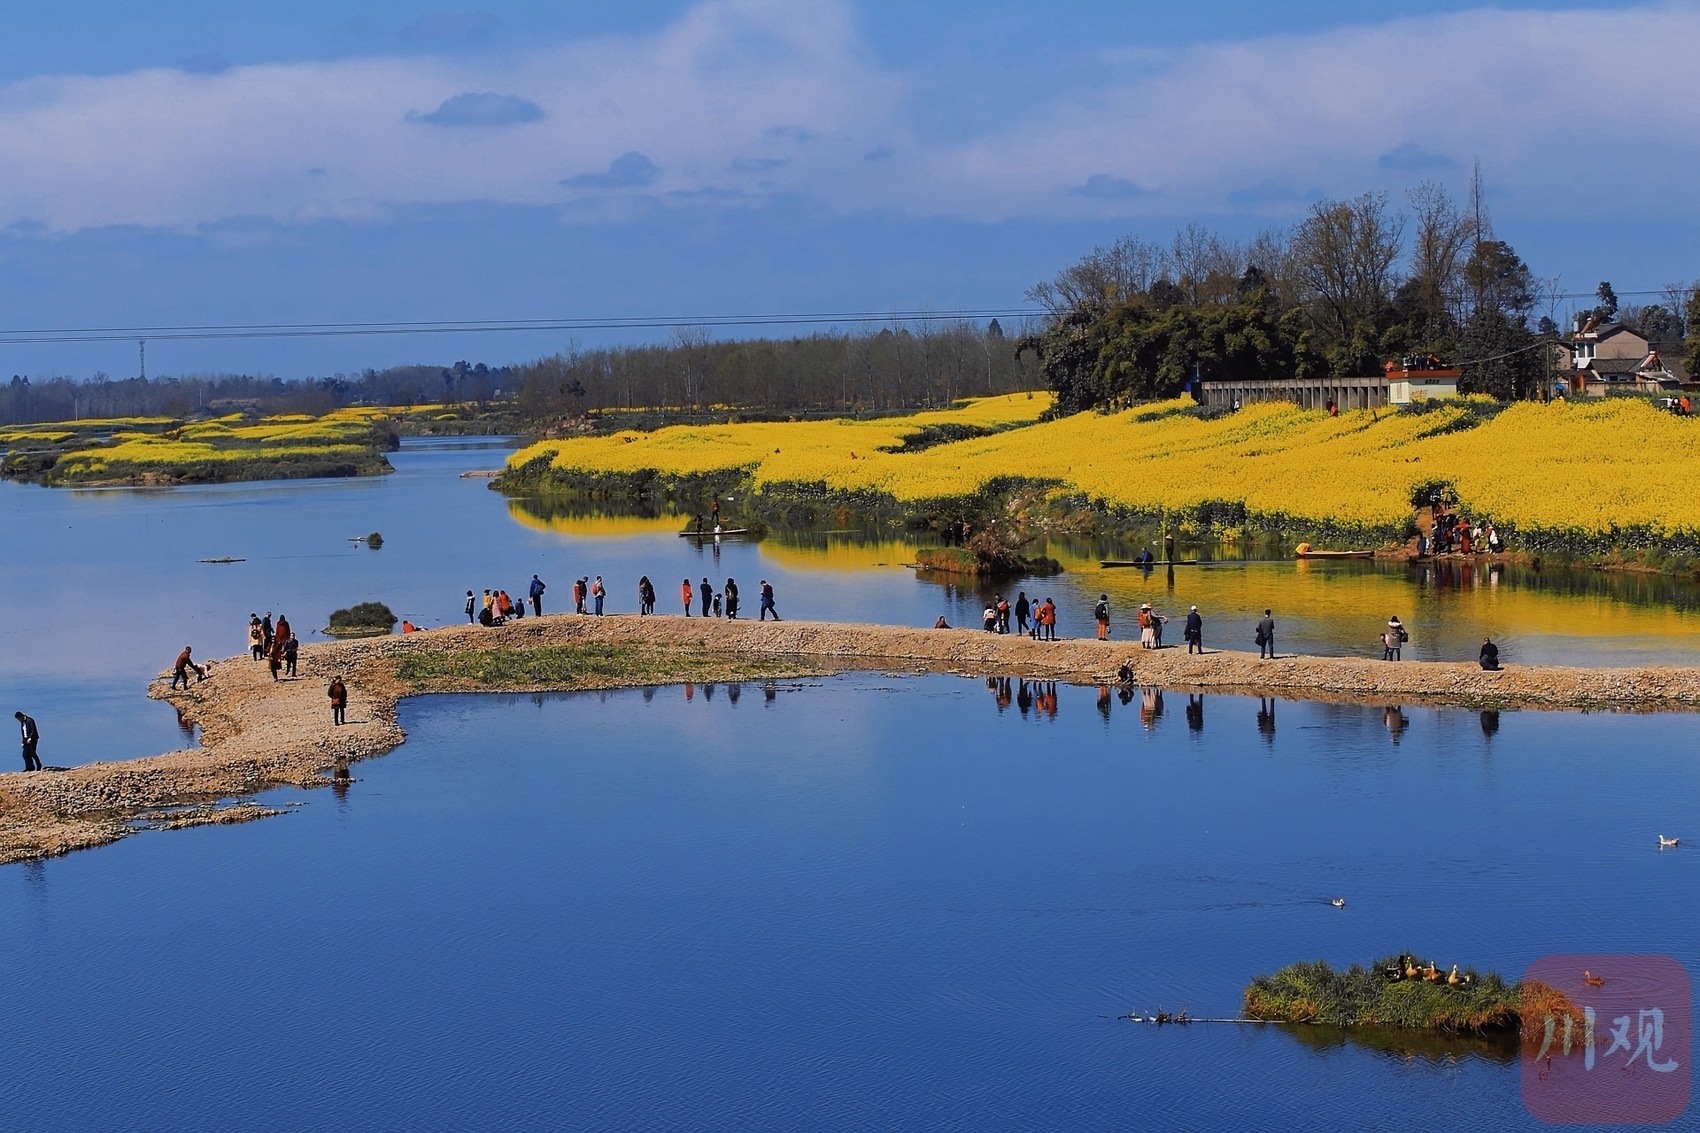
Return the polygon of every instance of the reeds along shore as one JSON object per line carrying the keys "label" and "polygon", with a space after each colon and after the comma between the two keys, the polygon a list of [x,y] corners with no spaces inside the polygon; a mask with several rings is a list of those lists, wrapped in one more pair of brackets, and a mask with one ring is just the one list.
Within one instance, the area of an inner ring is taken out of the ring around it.
{"label": "reeds along shore", "polygon": [[[1356,658],[1283,657],[1263,662],[1250,653],[1222,651],[1192,657],[1177,648],[1145,652],[1128,643],[1073,640],[1046,642],[974,631],[790,621],[779,623],[617,615],[600,618],[565,614],[523,619],[502,627],[459,626],[389,637],[307,645],[300,654],[300,679],[273,682],[264,666],[240,657],[215,664],[210,679],[173,692],[163,672],[148,694],[169,701],[202,730],[203,747],[123,762],[91,763],[65,771],[0,774],[0,864],[116,841],[144,825],[177,826],[263,816],[260,807],[237,813],[217,804],[278,786],[324,786],[335,769],[386,753],[406,739],[396,720],[396,704],[406,696],[443,691],[569,691],[677,683],[751,681],[858,668],[985,675],[1020,675],[1085,684],[1110,683],[1124,662],[1142,685],[1357,702],[1543,708],[1688,709],[1700,706],[1700,668],[1591,669],[1517,668],[1488,673],[1471,664],[1406,662],[1397,666]],[[324,686],[339,673],[351,688],[347,727],[332,727]]]}

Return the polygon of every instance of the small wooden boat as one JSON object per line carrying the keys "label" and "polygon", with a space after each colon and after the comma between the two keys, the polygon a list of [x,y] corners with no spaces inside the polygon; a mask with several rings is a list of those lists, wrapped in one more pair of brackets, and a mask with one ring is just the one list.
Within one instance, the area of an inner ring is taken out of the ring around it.
{"label": "small wooden boat", "polygon": [[1155,559],[1148,562],[1142,562],[1135,560],[1100,560],[1100,569],[1115,568],[1136,568],[1155,569],[1160,567],[1179,566],[1194,566],[1201,565],[1199,560],[1192,559],[1168,561]]}
{"label": "small wooden boat", "polygon": [[1353,559],[1370,559],[1374,557],[1374,550],[1303,550],[1296,553],[1297,559],[1316,560]]}
{"label": "small wooden boat", "polygon": [[697,531],[693,530],[680,532],[678,537],[705,540],[733,536],[740,536],[750,533],[750,528],[732,528],[717,530]]}
{"label": "small wooden boat", "polygon": [[224,557],[212,558],[198,560],[202,563],[213,564],[229,564],[245,562],[246,558]]}

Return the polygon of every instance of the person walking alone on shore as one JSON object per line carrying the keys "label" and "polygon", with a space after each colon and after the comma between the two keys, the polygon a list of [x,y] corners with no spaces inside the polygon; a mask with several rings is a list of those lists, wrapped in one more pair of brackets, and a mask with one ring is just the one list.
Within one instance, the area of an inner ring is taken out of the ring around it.
{"label": "person walking alone on shore", "polygon": [[770,612],[776,622],[780,620],[775,607],[773,586],[765,579],[760,581],[760,599],[759,620],[765,621]]}
{"label": "person walking alone on shore", "polygon": [[348,698],[348,691],[342,676],[338,675],[333,678],[328,688],[328,697],[332,711],[333,725],[340,726],[346,723],[345,714]]}
{"label": "person walking alone on shore", "polygon": [[533,607],[534,616],[541,616],[541,601],[547,586],[535,572],[528,588],[528,594]]}
{"label": "person walking alone on shore", "polygon": [[42,766],[37,753],[37,746],[39,742],[39,731],[35,720],[21,711],[17,711],[13,714],[20,724],[22,745],[22,754],[25,771],[41,771]]}
{"label": "person walking alone on shore", "polygon": [[1275,659],[1275,624],[1270,610],[1266,608],[1262,619],[1258,622],[1254,639],[1260,649],[1260,659]]}
{"label": "person walking alone on shore", "polygon": [[687,577],[682,583],[681,592],[684,614],[687,618],[692,616],[692,601],[693,595],[692,586],[690,581]]}
{"label": "person walking alone on shore", "polygon": [[1183,629],[1183,637],[1187,643],[1187,651],[1189,655],[1195,652],[1202,655],[1202,620],[1196,605],[1192,605],[1188,614]]}
{"label": "person walking alone on shore", "polygon": [[1101,594],[1100,599],[1094,610],[1094,614],[1097,626],[1097,636],[1099,640],[1107,640],[1109,635],[1109,610],[1107,594]]}

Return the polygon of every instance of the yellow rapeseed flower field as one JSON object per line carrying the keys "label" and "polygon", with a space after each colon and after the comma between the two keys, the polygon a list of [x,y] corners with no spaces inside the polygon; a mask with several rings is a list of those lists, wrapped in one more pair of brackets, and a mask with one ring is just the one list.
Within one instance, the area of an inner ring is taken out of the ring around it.
{"label": "yellow rapeseed flower field", "polygon": [[905,503],[964,496],[1002,478],[1035,480],[1136,511],[1186,517],[1213,503],[1243,504],[1249,514],[1367,530],[1401,530],[1412,516],[1412,492],[1426,483],[1451,482],[1466,513],[1515,530],[1594,538],[1628,534],[1628,542],[1700,536],[1700,515],[1688,487],[1700,471],[1700,421],[1660,412],[1643,400],[1514,405],[1481,424],[1446,432],[1469,412],[1466,403],[1442,405],[1422,414],[1384,410],[1345,412],[1336,417],[1284,403],[1251,404],[1231,415],[1207,420],[1182,412],[1191,401],[1162,402],[1108,415],[1083,414],[911,452],[880,452],[930,424],[1010,425],[1033,420],[1049,405],[1044,394],[976,400],[962,409],[875,420],[682,426],[641,433],[541,442],[513,455],[510,468],[546,457],[552,468],[570,474],[657,472],[674,476],[744,469],[756,488],[821,484],[833,492],[875,492]]}

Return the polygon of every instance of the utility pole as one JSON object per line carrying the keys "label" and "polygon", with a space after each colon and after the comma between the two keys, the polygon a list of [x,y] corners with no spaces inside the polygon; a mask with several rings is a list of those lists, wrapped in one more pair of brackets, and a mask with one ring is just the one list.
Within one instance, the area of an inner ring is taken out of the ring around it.
{"label": "utility pole", "polygon": [[146,377],[145,362],[145,339],[138,340],[139,349],[140,371],[140,378],[145,381]]}

